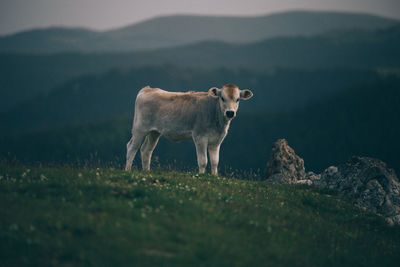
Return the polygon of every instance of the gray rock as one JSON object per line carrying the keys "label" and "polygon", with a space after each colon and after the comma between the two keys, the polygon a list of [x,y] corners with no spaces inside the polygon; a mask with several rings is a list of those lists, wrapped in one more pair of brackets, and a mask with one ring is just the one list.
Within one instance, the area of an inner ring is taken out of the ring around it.
{"label": "gray rock", "polygon": [[320,174],[316,174],[312,172],[305,173],[304,160],[295,154],[294,150],[288,146],[286,139],[279,139],[274,145],[270,158],[265,171],[265,177],[269,182],[284,184],[303,184],[315,186],[321,188],[329,188],[337,191],[340,197],[350,196],[354,198],[357,206],[361,208],[375,213],[383,217],[391,225],[395,224],[400,225],[400,183],[393,169],[389,169],[383,161],[377,159],[365,157],[352,157],[345,163],[337,167],[331,166],[326,169]]}
{"label": "gray rock", "polygon": [[339,196],[351,196],[356,200],[356,205],[362,208],[378,214],[384,217],[389,224],[400,224],[400,183],[393,169],[387,168],[386,164],[380,160],[366,157],[352,157],[345,163],[337,167],[330,167],[321,174],[321,179],[317,182],[313,182],[312,184],[319,187],[326,187],[338,191]]}
{"label": "gray rock", "polygon": [[304,165],[304,160],[295,154],[294,150],[290,147],[285,139],[279,139],[273,146],[270,158],[265,170],[265,177],[269,182],[288,184],[297,183],[298,180],[302,180],[306,175]]}
{"label": "gray rock", "polygon": [[400,225],[400,184],[394,170],[387,168],[385,163],[377,159],[365,157],[355,157],[351,158],[345,163],[337,167],[331,166],[323,171],[319,176],[311,172],[307,173],[305,179],[301,181],[301,184],[307,184],[322,188],[329,188],[337,191],[340,197],[349,196],[354,198],[358,207],[375,213],[384,217],[387,222],[391,225],[396,224]]}

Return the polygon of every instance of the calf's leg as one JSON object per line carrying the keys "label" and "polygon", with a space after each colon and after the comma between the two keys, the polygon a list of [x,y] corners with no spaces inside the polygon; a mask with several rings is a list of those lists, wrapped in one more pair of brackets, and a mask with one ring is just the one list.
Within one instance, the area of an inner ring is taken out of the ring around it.
{"label": "calf's leg", "polygon": [[151,157],[154,150],[158,142],[161,135],[159,132],[153,131],[146,136],[146,137],[144,142],[141,147],[141,151],[142,167],[143,170],[150,170]]}
{"label": "calf's leg", "polygon": [[218,169],[219,157],[220,145],[216,145],[218,146],[208,146],[208,151],[210,159],[211,169],[211,173],[214,175],[218,175]]}
{"label": "calf's leg", "polygon": [[132,164],[138,150],[143,141],[143,140],[146,135],[145,133],[138,131],[133,131],[132,137],[128,143],[127,144],[126,164],[125,169],[127,171],[131,170]]}
{"label": "calf's leg", "polygon": [[196,148],[197,158],[199,170],[199,173],[205,173],[206,168],[207,164],[207,142],[204,140],[200,138],[198,139],[194,139],[194,141]]}

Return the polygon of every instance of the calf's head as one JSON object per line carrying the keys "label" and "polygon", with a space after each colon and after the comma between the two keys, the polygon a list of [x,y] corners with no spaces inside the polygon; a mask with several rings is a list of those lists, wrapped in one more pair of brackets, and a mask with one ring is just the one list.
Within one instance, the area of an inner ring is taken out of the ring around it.
{"label": "calf's head", "polygon": [[251,91],[247,89],[241,90],[236,85],[232,84],[225,84],[221,89],[214,87],[209,89],[209,94],[211,97],[218,98],[219,106],[225,118],[229,120],[233,119],[236,115],[239,105],[239,100],[246,100],[250,99],[253,95]]}

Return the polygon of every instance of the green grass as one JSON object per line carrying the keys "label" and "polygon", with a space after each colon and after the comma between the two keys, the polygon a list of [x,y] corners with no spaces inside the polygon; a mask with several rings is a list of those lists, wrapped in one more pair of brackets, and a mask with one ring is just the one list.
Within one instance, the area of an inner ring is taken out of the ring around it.
{"label": "green grass", "polygon": [[150,265],[277,266],[397,266],[400,259],[400,227],[387,227],[381,218],[361,211],[332,195],[323,194],[302,186],[274,185],[261,182],[222,178],[209,175],[198,175],[191,173],[163,172],[127,172],[110,169],[78,169],[67,167],[44,168],[0,165],[0,266],[137,266]]}

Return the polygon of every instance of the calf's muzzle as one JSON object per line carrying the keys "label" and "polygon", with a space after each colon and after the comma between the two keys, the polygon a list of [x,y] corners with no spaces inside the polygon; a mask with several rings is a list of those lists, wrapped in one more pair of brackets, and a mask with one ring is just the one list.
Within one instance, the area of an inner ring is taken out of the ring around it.
{"label": "calf's muzzle", "polygon": [[235,114],[235,112],[233,111],[226,111],[226,116],[229,118],[233,118]]}

